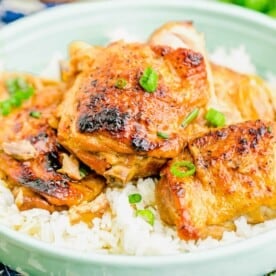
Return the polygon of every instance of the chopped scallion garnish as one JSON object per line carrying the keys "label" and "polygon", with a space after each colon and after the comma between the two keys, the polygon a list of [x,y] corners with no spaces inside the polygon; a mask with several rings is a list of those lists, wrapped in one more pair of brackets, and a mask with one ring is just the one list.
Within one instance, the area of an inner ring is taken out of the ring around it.
{"label": "chopped scallion garnish", "polygon": [[18,91],[19,90],[24,90],[28,88],[29,88],[29,86],[28,84],[23,78],[19,77],[20,78],[8,79],[6,82],[6,86],[9,93],[12,94]]}
{"label": "chopped scallion garnish", "polygon": [[129,203],[132,204],[138,203],[141,202],[142,198],[141,194],[137,193],[133,193],[135,194],[130,194],[128,197]]}
{"label": "chopped scallion garnish", "polygon": [[182,122],[181,125],[182,127],[186,127],[189,124],[195,119],[196,119],[199,113],[199,108],[195,108],[194,110],[190,112]]}
{"label": "chopped scallion garnish", "polygon": [[27,83],[23,78],[19,77],[19,78],[8,79],[5,84],[8,92],[10,94],[10,98],[1,102],[0,103],[0,112],[3,116],[7,116],[12,110],[13,107],[19,107],[22,105],[23,101],[29,99],[34,93],[34,88]]}
{"label": "chopped scallion garnish", "polygon": [[157,131],[157,136],[163,139],[168,139],[169,138],[169,134],[162,132]]}
{"label": "chopped scallion garnish", "polygon": [[22,99],[21,96],[16,93],[14,93],[10,98],[10,102],[13,107],[20,107],[22,103]]}
{"label": "chopped scallion garnish", "polygon": [[272,128],[273,127],[269,126],[267,128],[268,133],[272,133]]}
{"label": "chopped scallion garnish", "polygon": [[127,83],[127,81],[125,79],[121,78],[122,79],[118,79],[115,84],[115,87],[119,89],[122,89],[126,87]]}
{"label": "chopped scallion garnish", "polygon": [[41,112],[37,111],[32,111],[28,114],[32,117],[38,119],[41,117]]}
{"label": "chopped scallion garnish", "polygon": [[88,175],[88,171],[83,167],[82,166],[79,168],[79,172],[82,179],[83,178],[87,176]]}
{"label": "chopped scallion garnish", "polygon": [[[188,161],[178,161],[174,163],[173,163],[170,168],[170,172],[175,176],[181,178],[194,175],[195,171],[196,171],[196,167],[195,166],[192,162]],[[183,168],[187,169],[184,171],[181,169]]]}
{"label": "chopped scallion garnish", "polygon": [[139,83],[143,89],[147,92],[152,93],[156,91],[158,83],[158,75],[156,71],[153,68],[149,67],[145,69],[142,76],[141,77],[139,81]]}
{"label": "chopped scallion garnish", "polygon": [[206,112],[205,118],[210,125],[214,127],[221,127],[225,125],[225,118],[224,114],[220,112],[213,108],[210,108],[207,113]]}
{"label": "chopped scallion garnish", "polygon": [[155,217],[152,211],[148,209],[143,209],[145,210],[137,210],[136,212],[136,216],[140,216],[141,217],[145,220],[151,225],[153,226],[154,224]]}
{"label": "chopped scallion garnish", "polygon": [[11,94],[15,93],[16,90],[18,90],[18,88],[17,84],[16,79],[8,79],[6,82],[6,87],[9,93]]}
{"label": "chopped scallion garnish", "polygon": [[5,100],[1,102],[0,101],[0,106],[1,114],[4,116],[8,116],[6,115],[10,114],[12,106],[10,100]]}

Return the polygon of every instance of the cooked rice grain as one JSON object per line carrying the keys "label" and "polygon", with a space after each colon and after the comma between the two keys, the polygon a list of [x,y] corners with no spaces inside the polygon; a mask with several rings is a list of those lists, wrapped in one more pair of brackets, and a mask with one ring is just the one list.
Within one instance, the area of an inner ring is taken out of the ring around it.
{"label": "cooked rice grain", "polygon": [[[129,183],[124,189],[114,188],[108,188],[106,194],[111,206],[111,212],[106,212],[102,218],[95,218],[93,221],[94,226],[90,228],[84,223],[80,223],[73,225],[70,224],[67,211],[50,213],[44,210],[36,209],[20,212],[14,203],[13,196],[9,189],[5,187],[5,183],[0,180],[0,220],[2,224],[21,233],[31,236],[36,239],[59,247],[94,253],[96,252],[105,254],[109,253],[116,254],[141,255],[169,255],[192,251],[197,251],[216,247],[243,239],[275,227],[276,225],[276,219],[254,226],[247,224],[246,219],[242,217],[236,220],[237,232],[225,232],[221,242],[211,238],[205,240],[196,242],[192,241],[186,242],[179,239],[174,228],[164,225],[160,219],[154,203],[154,195],[155,183],[153,179],[149,178],[144,180],[140,179],[136,185]],[[140,193],[142,196],[142,201],[136,205],[138,209],[150,208],[155,215],[155,222],[153,227],[140,217],[135,217],[135,209],[128,201],[128,195],[133,193]]]}

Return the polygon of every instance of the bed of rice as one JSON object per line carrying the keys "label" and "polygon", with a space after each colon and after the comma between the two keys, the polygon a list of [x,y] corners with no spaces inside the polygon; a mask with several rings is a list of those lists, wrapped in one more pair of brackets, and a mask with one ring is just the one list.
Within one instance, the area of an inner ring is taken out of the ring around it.
{"label": "bed of rice", "polygon": [[[111,207],[111,211],[104,214],[103,218],[97,218],[93,220],[93,227],[89,228],[86,224],[80,223],[73,225],[70,224],[67,211],[55,212],[51,214],[47,211],[39,209],[34,209],[21,212],[16,207],[12,193],[6,187],[4,182],[0,180],[0,222],[10,228],[44,242],[53,244],[55,246],[88,252],[97,252],[105,254],[152,255],[175,254],[212,248],[220,246],[224,244],[236,242],[276,227],[276,220],[271,220],[254,226],[247,224],[246,219],[242,216],[235,221],[236,227],[236,232],[225,232],[221,241],[209,238],[195,242],[191,241],[189,242],[181,241],[177,236],[175,229],[167,226],[162,223],[155,205],[155,180],[151,178],[141,179],[135,184],[130,182],[124,189],[109,188],[105,191]],[[256,70],[243,46],[227,52],[222,47],[210,55],[211,59],[217,63],[230,67],[238,71],[250,73],[255,73]],[[147,208],[151,209],[155,216],[155,222],[153,227],[140,217],[135,216],[135,209],[128,201],[128,195],[134,193],[140,193],[143,201],[137,204],[137,209],[142,209]],[[276,86],[276,77],[270,74],[267,78],[275,88]],[[54,72],[48,68],[43,74],[49,76],[49,72]],[[54,65],[52,61],[50,68]],[[60,57],[57,54],[55,58]]]}

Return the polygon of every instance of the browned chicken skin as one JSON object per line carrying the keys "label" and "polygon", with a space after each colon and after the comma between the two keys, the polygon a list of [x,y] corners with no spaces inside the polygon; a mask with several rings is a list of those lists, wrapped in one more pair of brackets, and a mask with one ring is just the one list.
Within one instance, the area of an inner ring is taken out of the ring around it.
{"label": "browned chicken skin", "polygon": [[[188,147],[182,155],[168,163],[161,173],[162,176],[156,187],[156,198],[161,217],[165,222],[176,226],[180,237],[187,240],[205,238],[209,235],[219,239],[225,230],[234,230],[234,220],[240,216],[246,216],[249,223],[258,223],[268,219],[276,217],[276,179],[275,171],[276,127],[274,123],[265,123],[261,121],[249,121],[217,130],[213,130],[208,133],[189,142]],[[177,177],[171,171],[172,165],[181,160],[191,161],[196,166],[196,172],[193,176],[183,177]]]}
{"label": "browned chicken skin", "polygon": [[[63,95],[63,89],[55,83],[36,79],[29,76],[23,76],[28,82],[32,84],[35,90],[35,95],[24,103],[22,107],[16,109],[7,116],[0,118],[1,129],[0,130],[0,143],[1,147],[0,156],[0,169],[7,179],[14,191],[19,208],[26,209],[37,207],[52,211],[61,208],[65,208],[87,201],[94,199],[103,189],[105,184],[102,178],[90,175],[78,181],[71,178],[68,175],[57,172],[62,166],[62,160],[61,155],[66,153],[59,144],[57,140],[56,130],[50,126],[50,122],[55,121],[53,114],[61,100]],[[0,83],[1,97],[3,98],[7,97],[7,92],[5,86],[5,81],[19,76],[7,75],[2,78]],[[40,112],[40,118],[35,118],[29,114],[33,111]]]}
{"label": "browned chicken skin", "polygon": [[[59,142],[98,173],[105,176],[110,183],[123,184],[134,178],[143,177],[157,174],[167,159],[177,156],[187,141],[185,131],[181,125],[182,121],[192,110],[207,105],[209,94],[209,85],[204,60],[202,55],[191,50],[180,48],[176,50],[163,46],[149,46],[145,44],[129,44],[122,42],[112,44],[105,48],[81,47],[71,57],[71,69],[79,73],[74,84],[62,105],[61,114],[61,120],[58,131]],[[159,77],[157,90],[153,93],[147,93],[139,84],[139,79],[147,67],[151,67],[157,72]],[[116,87],[116,80],[124,78],[128,84],[122,89]],[[162,132],[169,135],[168,139],[159,138],[157,132]]]}

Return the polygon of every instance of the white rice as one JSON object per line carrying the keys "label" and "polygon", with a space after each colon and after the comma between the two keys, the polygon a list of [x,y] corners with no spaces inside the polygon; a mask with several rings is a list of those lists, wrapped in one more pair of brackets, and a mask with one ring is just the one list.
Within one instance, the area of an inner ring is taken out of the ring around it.
{"label": "white rice", "polygon": [[[84,223],[80,223],[73,225],[70,224],[67,211],[55,212],[51,214],[47,211],[39,209],[34,209],[20,212],[14,202],[13,196],[9,189],[5,187],[5,183],[0,180],[0,220],[2,224],[21,233],[31,236],[36,239],[63,248],[69,248],[80,251],[88,252],[137,255],[165,255],[202,250],[216,247],[241,240],[276,227],[276,220],[271,220],[254,226],[247,224],[246,219],[242,217],[236,220],[235,223],[237,228],[236,232],[225,232],[223,236],[222,240],[218,241],[212,238],[208,238],[204,240],[195,242],[193,241],[186,242],[179,239],[174,228],[164,225],[160,219],[154,200],[154,195],[155,183],[153,179],[149,178],[144,180],[140,179],[136,186],[130,183],[123,189],[115,189],[108,188],[106,192],[112,211],[105,213],[102,218],[95,218],[93,221],[94,226],[90,228]],[[135,216],[135,210],[128,201],[128,195],[134,193],[141,193],[143,200],[137,206],[138,209],[150,208],[155,216],[155,222],[153,227],[140,217]]]}
{"label": "white rice", "polygon": [[252,65],[251,59],[244,46],[240,45],[239,47],[230,49],[228,50],[223,47],[218,47],[214,52],[210,54],[210,59],[215,63],[229,68],[241,73],[256,74],[256,68],[253,63]]}
{"label": "white rice", "polygon": [[[222,239],[220,241],[210,238],[196,242],[192,241],[186,242],[179,239],[175,230],[173,227],[169,227],[162,223],[155,204],[155,179],[148,178],[143,180],[141,179],[135,184],[129,183],[124,189],[114,188],[108,188],[106,194],[112,210],[104,214],[102,218],[95,218],[93,221],[93,227],[89,228],[85,223],[80,223],[73,225],[70,224],[67,211],[50,213],[44,210],[36,209],[20,212],[14,202],[13,194],[6,187],[4,182],[0,180],[0,222],[10,228],[44,242],[53,244],[58,247],[67,248],[85,252],[95,252],[106,254],[151,255],[176,254],[213,248],[226,244],[236,242],[269,230],[276,227],[276,220],[272,220],[253,226],[247,223],[243,216],[235,221],[236,228],[236,232],[225,232]],[[216,51],[211,55],[211,59],[218,63],[243,72],[255,73],[257,72],[243,46],[228,52],[221,48]],[[140,193],[143,201],[137,204],[137,209],[143,209],[147,208],[151,209],[155,216],[155,222],[153,226],[149,224],[140,217],[135,216],[135,209],[128,201],[128,195],[134,193]],[[52,73],[57,73],[58,66],[56,61],[59,56],[57,54],[43,75],[51,72],[50,77],[57,78]],[[269,79],[276,86],[276,77],[270,74]]]}

